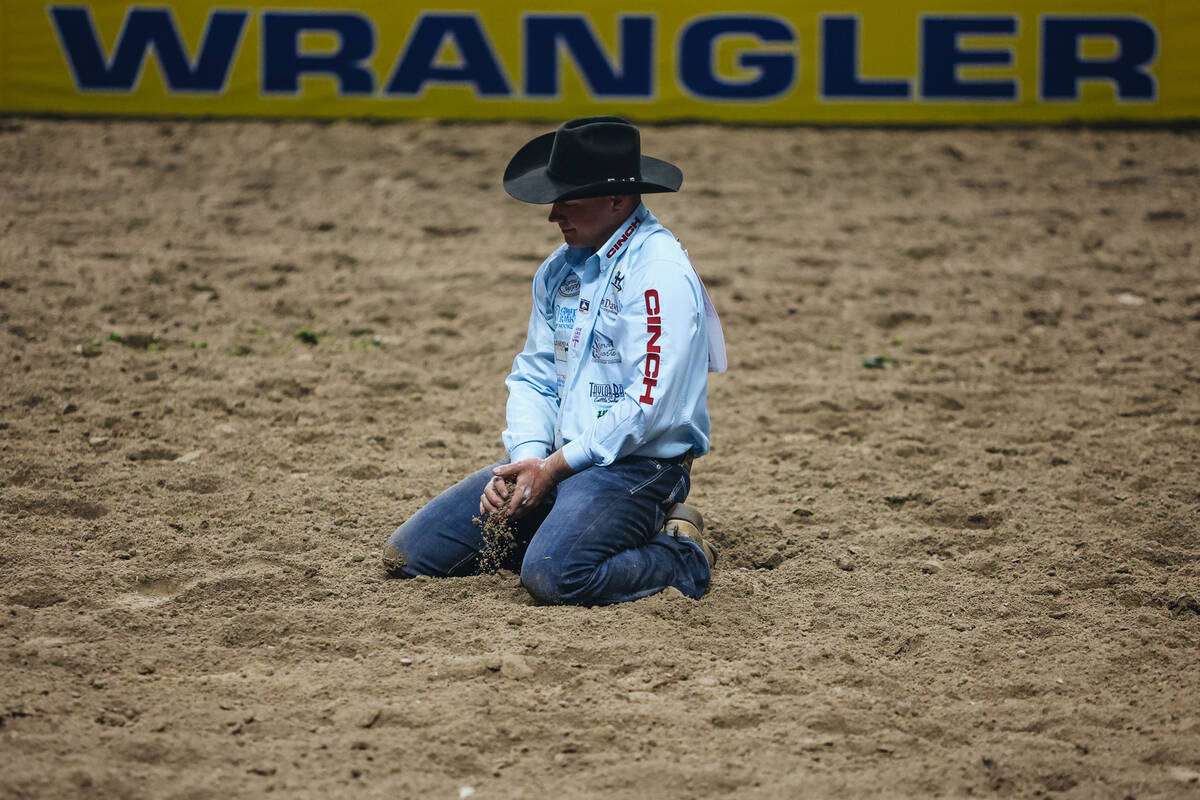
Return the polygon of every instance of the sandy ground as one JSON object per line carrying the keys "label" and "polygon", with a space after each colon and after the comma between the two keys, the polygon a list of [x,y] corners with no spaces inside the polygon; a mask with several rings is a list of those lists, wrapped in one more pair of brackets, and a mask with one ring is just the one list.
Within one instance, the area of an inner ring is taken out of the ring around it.
{"label": "sandy ground", "polygon": [[645,149],[683,167],[684,191],[647,199],[690,250],[725,320],[732,370],[711,383],[714,452],[696,463],[693,496],[722,555],[710,595],[697,603],[672,592],[616,608],[537,607],[511,573],[445,581],[384,579],[378,552],[389,531],[438,491],[501,453],[505,375],[523,337],[532,271],[557,240],[543,210],[508,199],[498,181],[509,154],[546,125],[81,122],[2,119],[0,129],[0,798],[297,796],[302,797],[475,798],[964,796],[1185,797],[1200,790],[1200,133],[1163,131],[1024,130],[862,131],[681,126],[646,129]]}

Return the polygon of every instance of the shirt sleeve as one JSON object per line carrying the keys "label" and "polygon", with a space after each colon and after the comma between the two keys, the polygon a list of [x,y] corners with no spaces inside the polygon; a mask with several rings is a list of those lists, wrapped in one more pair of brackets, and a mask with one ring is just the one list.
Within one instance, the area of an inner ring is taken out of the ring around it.
{"label": "shirt sleeve", "polygon": [[661,260],[648,263],[627,279],[619,315],[624,334],[617,343],[622,363],[631,364],[630,381],[618,402],[592,424],[585,434],[569,442],[562,451],[569,466],[576,471],[595,464],[608,465],[676,427],[690,423],[691,405],[687,402],[697,381],[706,379],[707,345],[703,300],[691,266],[673,261]]}
{"label": "shirt sleeve", "polygon": [[554,352],[554,328],[540,312],[536,291],[524,348],[514,360],[511,372],[505,382],[509,394],[506,407],[507,428],[501,436],[512,462],[531,457],[544,458],[552,451],[555,438],[555,427],[559,403]]}

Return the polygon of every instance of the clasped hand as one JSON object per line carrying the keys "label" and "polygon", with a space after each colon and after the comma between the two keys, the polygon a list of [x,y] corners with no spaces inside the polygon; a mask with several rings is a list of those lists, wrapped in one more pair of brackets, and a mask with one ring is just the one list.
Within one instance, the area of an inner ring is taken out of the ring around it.
{"label": "clasped hand", "polygon": [[[494,476],[486,485],[480,501],[480,514],[491,513],[501,510],[508,504],[506,512],[511,519],[518,519],[542,502],[549,490],[571,473],[560,453],[556,452],[546,459],[528,458],[492,469]],[[515,484],[510,491],[506,484],[506,479],[515,479]]]}

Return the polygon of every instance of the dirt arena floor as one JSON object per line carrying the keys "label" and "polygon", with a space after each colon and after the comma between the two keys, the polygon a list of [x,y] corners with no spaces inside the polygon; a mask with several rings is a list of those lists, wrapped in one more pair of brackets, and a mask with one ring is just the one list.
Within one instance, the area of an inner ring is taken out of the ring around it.
{"label": "dirt arena floor", "polygon": [[683,192],[647,201],[689,249],[725,320],[732,369],[710,383],[714,451],[695,465],[693,495],[722,554],[709,596],[696,603],[672,591],[625,606],[589,609],[536,606],[511,572],[448,581],[384,579],[378,552],[390,530],[443,488],[501,453],[505,376],[524,336],[531,273],[557,240],[545,210],[508,199],[498,180],[511,152],[548,125],[82,122],[5,119],[0,132],[0,798],[461,797],[741,798],[927,796],[1196,797],[1200,774],[1200,132],[1157,130],[814,130],[682,126],[646,128],[645,149],[683,167]]}

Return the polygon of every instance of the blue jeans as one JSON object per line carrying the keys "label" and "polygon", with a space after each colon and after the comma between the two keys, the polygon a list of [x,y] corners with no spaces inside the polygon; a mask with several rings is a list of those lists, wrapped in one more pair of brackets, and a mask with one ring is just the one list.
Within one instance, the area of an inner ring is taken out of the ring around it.
{"label": "blue jeans", "polygon": [[[508,565],[519,566],[522,583],[538,601],[551,604],[602,605],[638,599],[672,586],[697,600],[709,589],[710,569],[700,545],[689,539],[677,539],[661,531],[667,509],[685,499],[690,489],[690,473],[681,465],[669,460],[631,456],[607,466],[592,466],[562,481],[542,503],[513,524],[518,547]],[[482,530],[471,521],[478,513],[479,499],[493,472],[489,465],[439,495],[399,527],[385,544],[385,560],[399,567],[392,571],[402,576],[424,575],[442,577],[469,575],[477,571],[484,544]]]}

